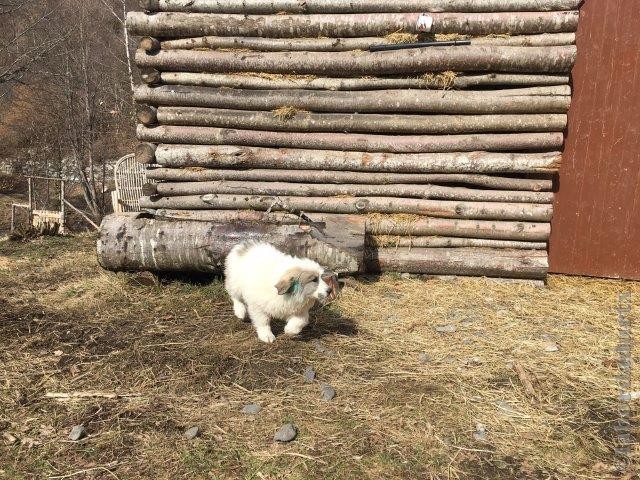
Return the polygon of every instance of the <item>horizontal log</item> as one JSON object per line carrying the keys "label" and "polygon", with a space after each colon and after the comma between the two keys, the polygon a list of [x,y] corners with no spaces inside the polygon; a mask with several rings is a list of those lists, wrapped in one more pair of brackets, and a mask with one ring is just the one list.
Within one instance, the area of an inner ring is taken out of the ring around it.
{"label": "horizontal log", "polygon": [[558,170],[562,154],[555,152],[530,154],[481,152],[432,154],[394,154],[336,151],[292,149],[271,149],[256,147],[180,145],[159,145],[155,153],[155,162],[161,165],[175,167],[263,168],[329,170],[399,173],[547,173]]}
{"label": "horizontal log", "polygon": [[[162,49],[166,50],[215,49],[248,49],[258,51],[305,51],[334,52],[354,50],[367,50],[373,45],[381,45],[398,43],[393,38],[381,37],[333,38],[299,38],[295,39],[283,38],[239,37],[228,37],[206,36],[202,37],[186,38],[167,40],[158,45],[151,40],[141,41],[140,48],[150,53],[154,53]],[[547,33],[536,35],[500,36],[494,37],[470,37],[471,45],[520,46],[554,46],[571,45],[575,43],[575,33],[560,33],[552,34]]]}
{"label": "horizontal log", "polygon": [[[217,36],[250,36],[283,38],[312,37],[351,37],[384,36],[394,32],[421,33],[424,29],[421,13],[334,14],[314,15],[279,15],[257,16],[234,14],[180,13],[159,13],[148,15],[142,12],[129,12],[125,22],[131,34],[143,36],[176,37]],[[577,31],[578,11],[555,12],[444,13],[431,13],[432,25],[428,32],[436,34],[456,33],[469,35],[508,34],[512,35],[569,32]]]}
{"label": "horizontal log", "polygon": [[344,221],[337,225],[327,223],[321,232],[313,226],[303,225],[281,225],[253,222],[240,222],[217,224],[189,221],[175,221],[152,219],[139,214],[107,215],[102,221],[97,245],[98,261],[103,268],[118,271],[124,270],[167,271],[194,271],[222,273],[225,258],[233,246],[241,242],[254,240],[268,242],[288,253],[311,258],[337,273],[355,273],[362,269],[362,253],[364,246],[364,222],[357,223]]}
{"label": "horizontal log", "polygon": [[408,136],[331,133],[277,132],[251,130],[241,130],[204,127],[161,126],[150,128],[138,124],[137,135],[138,139],[145,142],[214,145],[245,145],[249,146],[317,149],[374,152],[407,153],[456,152],[485,150],[496,151],[548,150],[561,148],[563,144],[563,136],[562,132],[550,133],[480,134],[474,135],[422,135]]}
{"label": "horizontal log", "polygon": [[261,130],[299,132],[349,132],[384,134],[446,134],[513,132],[562,132],[566,126],[567,118],[566,114],[474,115],[428,115],[338,114],[321,114],[293,110],[282,116],[269,112],[203,108],[199,107],[159,107],[156,112],[154,107],[139,107],[138,120],[145,125],[201,126]]}
{"label": "horizontal log", "polygon": [[151,105],[203,107],[244,110],[274,110],[285,106],[297,109],[318,112],[347,113],[433,113],[458,114],[539,113],[567,113],[571,99],[570,95],[555,95],[543,96],[527,95],[527,89],[519,89],[515,92],[510,89],[487,91],[422,91],[418,93],[414,90],[388,90],[349,92],[345,91],[287,90],[247,90],[190,86],[164,86],[153,88],[143,85],[135,88],[134,97],[137,102]]}
{"label": "horizontal log", "polygon": [[182,196],[216,194],[239,194],[281,196],[352,196],[365,197],[369,196],[382,197],[411,197],[429,199],[464,200],[471,201],[529,203],[553,203],[553,192],[541,192],[475,189],[434,185],[393,184],[381,185],[347,184],[306,184],[282,182],[209,181],[207,182],[167,182],[146,184],[145,195],[173,196]]}
{"label": "horizontal log", "polygon": [[[472,238],[538,242],[546,242],[550,234],[550,223],[542,223],[474,220],[418,217],[385,215],[366,215],[366,232],[371,235],[418,236],[448,236]],[[260,222],[299,225],[302,219],[297,215],[281,212],[267,212],[251,210],[194,210],[156,209],[155,213],[156,217],[220,223],[237,221]],[[346,215],[310,213],[306,215],[314,222],[321,222],[328,218],[336,217],[338,221]]]}
{"label": "horizontal log", "polygon": [[365,263],[368,271],[399,271],[411,273],[446,275],[450,274],[476,276],[541,279],[545,277],[548,269],[548,262],[547,253],[543,251],[508,250],[498,249],[463,248],[381,248],[376,251],[368,251],[365,257]]}
{"label": "horizontal log", "polygon": [[566,73],[570,71],[575,61],[576,49],[575,45],[548,47],[480,46],[471,45],[452,48],[434,47],[375,52],[348,51],[344,52],[234,52],[211,50],[162,50],[153,55],[139,49],[135,56],[136,65],[143,68],[152,68],[164,71],[181,71],[219,73],[242,72],[265,72],[279,74],[297,74],[332,75],[338,72],[343,76],[419,74],[447,70],[463,72]]}
{"label": "horizontal log", "polygon": [[454,76],[438,74],[424,76],[417,78],[379,78],[374,77],[356,78],[333,78],[306,76],[248,74],[219,74],[184,72],[157,72],[162,84],[173,85],[238,88],[243,89],[276,90],[281,89],[328,90],[374,90],[397,89],[461,89],[479,87],[514,87],[568,85],[569,75],[502,74],[493,73],[476,75],[460,75]]}
{"label": "horizontal log", "polygon": [[439,236],[419,236],[415,237],[399,236],[369,236],[367,242],[371,245],[382,248],[386,247],[403,248],[401,247],[420,248],[467,248],[472,247],[528,250],[544,250],[548,247],[546,242],[529,242],[505,240],[482,239]]}
{"label": "horizontal log", "polygon": [[513,220],[536,222],[548,222],[552,214],[552,206],[547,204],[482,202],[447,201],[383,197],[307,197],[216,194],[167,197],[142,197],[140,201],[141,208],[190,210],[207,209],[247,209],[271,211],[308,212],[351,214],[362,213],[387,213],[394,214],[403,213],[444,218]]}
{"label": "horizontal log", "polygon": [[367,184],[372,185],[399,184],[457,184],[505,190],[534,191],[550,191],[552,187],[552,180],[545,178],[515,178],[473,174],[421,174],[387,173],[317,170],[250,169],[246,170],[187,168],[156,168],[148,168],[146,175],[149,180],[174,182],[238,181],[281,181],[297,183]]}
{"label": "horizontal log", "polygon": [[398,13],[409,12],[466,12],[470,13],[516,11],[549,11],[572,10],[579,8],[581,0],[416,0],[396,0],[392,2],[380,0],[351,0],[347,2],[343,0],[274,0],[226,0],[222,2],[218,0],[140,0],[140,6],[147,11],[210,13],[262,14],[291,13],[319,14],[324,13],[377,13],[394,12]]}

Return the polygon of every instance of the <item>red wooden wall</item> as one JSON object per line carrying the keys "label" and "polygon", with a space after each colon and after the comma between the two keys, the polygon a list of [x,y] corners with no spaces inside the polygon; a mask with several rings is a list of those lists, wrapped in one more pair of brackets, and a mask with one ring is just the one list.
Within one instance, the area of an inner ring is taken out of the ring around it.
{"label": "red wooden wall", "polygon": [[586,0],[582,7],[577,41],[578,57],[572,73],[573,98],[566,135],[565,151],[558,181],[550,243],[550,272],[619,278],[640,279],[640,0]]}

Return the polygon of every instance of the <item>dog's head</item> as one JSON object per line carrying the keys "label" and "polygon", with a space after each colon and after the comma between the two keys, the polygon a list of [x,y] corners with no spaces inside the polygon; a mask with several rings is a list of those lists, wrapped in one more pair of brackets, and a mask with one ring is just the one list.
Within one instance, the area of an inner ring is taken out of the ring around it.
{"label": "dog's head", "polygon": [[285,272],[275,286],[279,295],[297,295],[306,298],[313,298],[323,302],[334,293],[334,285],[331,279],[334,275],[333,272],[325,271],[322,267],[309,265],[304,267],[295,267],[290,269]]}

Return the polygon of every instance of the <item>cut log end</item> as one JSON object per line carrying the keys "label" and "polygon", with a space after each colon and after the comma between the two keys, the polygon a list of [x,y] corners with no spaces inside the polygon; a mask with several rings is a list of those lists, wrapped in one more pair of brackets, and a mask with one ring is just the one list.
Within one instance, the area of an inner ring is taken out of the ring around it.
{"label": "cut log end", "polygon": [[145,183],[142,187],[142,189],[143,195],[148,196],[154,196],[158,194],[158,188],[156,183]]}
{"label": "cut log end", "polygon": [[146,53],[151,54],[157,53],[161,48],[161,41],[154,37],[143,37],[139,43],[139,48],[145,51]]}
{"label": "cut log end", "polygon": [[151,164],[155,162],[155,153],[158,145],[151,143],[140,143],[136,148],[135,153],[135,157],[138,162],[142,164]]}
{"label": "cut log end", "polygon": [[140,71],[141,79],[148,85],[159,85],[161,82],[161,74],[158,70],[151,68],[141,68]]}
{"label": "cut log end", "polygon": [[138,121],[142,124],[146,126],[151,126],[156,125],[158,121],[157,112],[157,108],[152,106],[146,105],[138,105],[136,108],[136,114]]}
{"label": "cut log end", "polygon": [[139,0],[139,4],[140,8],[146,12],[154,12],[159,10],[160,8],[160,1],[158,0]]}

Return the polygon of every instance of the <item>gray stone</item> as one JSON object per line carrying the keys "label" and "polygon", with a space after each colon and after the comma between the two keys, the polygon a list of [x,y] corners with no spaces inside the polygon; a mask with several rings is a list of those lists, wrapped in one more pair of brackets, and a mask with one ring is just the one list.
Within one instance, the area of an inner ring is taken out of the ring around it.
{"label": "gray stone", "polygon": [[286,443],[291,441],[295,439],[297,435],[297,428],[292,424],[288,423],[283,425],[274,435],[274,441]]}
{"label": "gray stone", "polygon": [[484,363],[482,359],[480,357],[474,356],[473,357],[469,357],[464,360],[464,364],[474,366],[481,365]]}
{"label": "gray stone", "polygon": [[465,328],[471,327],[472,326],[474,322],[471,320],[463,320],[460,325]]}
{"label": "gray stone", "polygon": [[68,438],[73,441],[77,441],[87,436],[87,432],[84,426],[82,425],[75,425],[71,430],[69,434]]}
{"label": "gray stone", "polygon": [[316,372],[312,366],[308,366],[305,370],[303,375],[305,383],[311,383],[315,380],[316,374]]}
{"label": "gray stone", "polygon": [[333,356],[333,351],[324,345],[320,340],[317,339],[313,341],[313,343],[314,347],[317,352],[324,355],[329,356]]}
{"label": "gray stone", "polygon": [[473,433],[474,439],[478,440],[479,441],[485,441],[487,438],[485,425],[481,424],[482,423],[477,423],[475,432]]}
{"label": "gray stone", "polygon": [[195,426],[188,429],[184,432],[184,436],[189,440],[193,440],[195,438],[200,436],[201,432],[198,426]]}
{"label": "gray stone", "polygon": [[334,388],[329,385],[326,385],[321,388],[320,394],[321,392],[321,398],[326,401],[331,401],[336,396],[336,392]]}
{"label": "gray stone", "polygon": [[431,357],[427,354],[423,352],[418,355],[418,358],[420,362],[426,364],[426,363],[430,363],[432,361]]}
{"label": "gray stone", "polygon": [[558,345],[556,343],[552,342],[549,342],[545,344],[544,349],[545,352],[557,352],[559,349]]}
{"label": "gray stone", "polygon": [[242,410],[243,413],[251,415],[254,415],[258,413],[263,409],[260,405],[253,403],[254,404],[249,404],[244,406]]}
{"label": "gray stone", "polygon": [[456,332],[457,328],[454,324],[447,324],[445,325],[440,325],[435,327],[436,331],[442,333],[452,333]]}
{"label": "gray stone", "polygon": [[400,275],[402,279],[411,279],[412,277],[410,273],[403,273]]}

